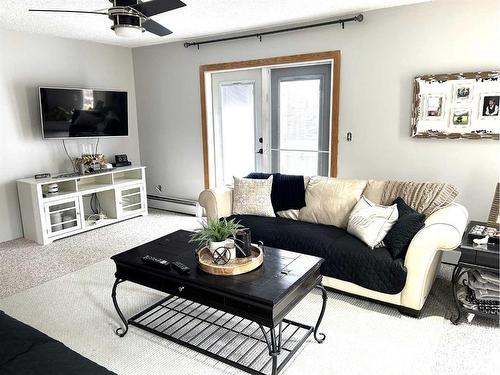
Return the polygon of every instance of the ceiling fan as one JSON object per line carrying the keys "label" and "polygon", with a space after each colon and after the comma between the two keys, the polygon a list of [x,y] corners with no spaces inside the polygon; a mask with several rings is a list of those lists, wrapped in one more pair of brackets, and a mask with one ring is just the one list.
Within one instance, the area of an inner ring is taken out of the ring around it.
{"label": "ceiling fan", "polygon": [[108,0],[114,5],[108,9],[92,11],[77,10],[41,9],[29,9],[29,11],[36,12],[80,13],[85,14],[90,14],[107,15],[113,22],[111,28],[117,36],[130,38],[140,35],[145,31],[150,32],[159,36],[166,36],[173,32],[150,18],[155,15],[186,6],[186,4],[179,0],[153,0],[145,2],[138,0]]}

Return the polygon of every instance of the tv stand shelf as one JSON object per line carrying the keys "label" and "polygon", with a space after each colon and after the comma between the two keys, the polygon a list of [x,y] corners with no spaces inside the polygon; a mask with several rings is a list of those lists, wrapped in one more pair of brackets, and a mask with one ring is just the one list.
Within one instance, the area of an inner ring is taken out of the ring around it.
{"label": "tv stand shelf", "polygon": [[[145,167],[129,167],[118,168],[102,173],[68,177],[39,179],[29,178],[18,180],[17,184],[24,232],[24,236],[40,244],[48,244],[55,240],[134,217],[147,215],[147,205],[145,175]],[[97,221],[89,220],[90,216],[95,214],[92,209],[90,202],[95,194],[106,217]],[[58,184],[59,192],[54,194],[47,193],[48,187],[53,184]]]}

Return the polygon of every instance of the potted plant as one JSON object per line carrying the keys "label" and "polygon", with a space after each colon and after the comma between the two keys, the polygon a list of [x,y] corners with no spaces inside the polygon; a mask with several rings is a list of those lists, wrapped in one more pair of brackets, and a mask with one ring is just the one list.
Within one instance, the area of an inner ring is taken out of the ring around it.
{"label": "potted plant", "polygon": [[236,255],[235,252],[234,239],[237,233],[243,226],[233,220],[228,220],[224,218],[222,219],[208,219],[207,222],[202,224],[202,228],[194,232],[191,237],[190,242],[196,242],[201,247],[208,247],[212,254],[213,254],[216,249],[222,247],[226,247],[230,248],[231,255],[231,259],[234,259]]}

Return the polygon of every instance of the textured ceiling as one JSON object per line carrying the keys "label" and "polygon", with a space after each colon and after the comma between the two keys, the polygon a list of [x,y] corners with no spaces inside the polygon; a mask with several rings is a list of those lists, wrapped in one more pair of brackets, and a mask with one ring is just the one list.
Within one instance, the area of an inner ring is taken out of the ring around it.
{"label": "textured ceiling", "polygon": [[153,17],[157,21],[173,31],[171,35],[161,38],[146,32],[141,37],[134,39],[118,38],[110,29],[111,21],[104,15],[41,13],[28,12],[29,8],[80,10],[96,10],[110,7],[111,3],[107,0],[0,0],[0,27],[13,30],[30,32],[132,47],[183,40],[191,40],[210,36],[289,24],[330,18],[369,10],[429,1],[432,0],[183,0],[188,6]]}

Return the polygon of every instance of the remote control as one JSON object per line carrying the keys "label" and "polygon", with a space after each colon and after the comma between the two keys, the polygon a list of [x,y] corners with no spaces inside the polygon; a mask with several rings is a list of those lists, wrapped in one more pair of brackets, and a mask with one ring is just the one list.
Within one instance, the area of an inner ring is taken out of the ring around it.
{"label": "remote control", "polygon": [[167,261],[163,259],[154,257],[149,255],[146,255],[141,258],[143,262],[143,263],[160,268],[168,270],[170,270],[170,262]]}
{"label": "remote control", "polygon": [[187,274],[190,272],[190,268],[185,265],[182,263],[177,261],[172,263],[172,267],[179,273],[183,274]]}

